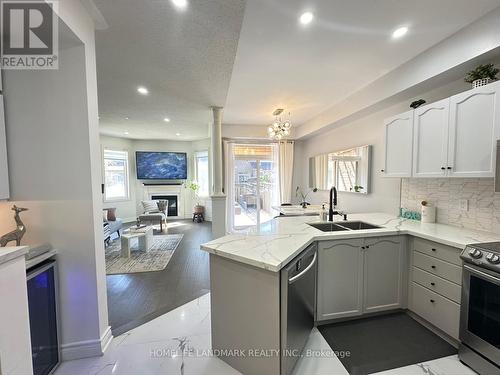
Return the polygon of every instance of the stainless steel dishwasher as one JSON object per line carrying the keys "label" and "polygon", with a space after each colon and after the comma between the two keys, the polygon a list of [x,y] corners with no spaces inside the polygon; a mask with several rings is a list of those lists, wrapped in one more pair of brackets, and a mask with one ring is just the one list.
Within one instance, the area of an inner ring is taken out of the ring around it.
{"label": "stainless steel dishwasher", "polygon": [[314,326],[314,320],[316,304],[317,250],[316,244],[312,244],[286,266],[281,272],[281,375],[286,375],[290,374],[301,354],[311,331]]}

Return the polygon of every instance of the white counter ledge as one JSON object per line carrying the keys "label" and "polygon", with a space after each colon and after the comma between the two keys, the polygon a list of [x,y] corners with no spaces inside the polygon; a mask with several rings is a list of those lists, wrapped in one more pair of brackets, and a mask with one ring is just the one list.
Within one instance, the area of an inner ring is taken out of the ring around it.
{"label": "white counter ledge", "polygon": [[0,247],[0,264],[3,264],[13,259],[23,256],[28,252],[29,248],[26,246],[19,246],[17,247]]}
{"label": "white counter ledge", "polygon": [[[245,233],[225,236],[201,245],[201,249],[213,254],[274,272],[277,272],[311,243],[315,241],[363,237],[371,237],[401,234],[406,234],[430,240],[457,248],[463,248],[469,243],[500,241],[500,234],[463,228],[441,224],[422,223],[417,221],[410,220],[383,213],[371,213],[367,214],[349,214],[349,221],[362,221],[383,227],[379,229],[329,232],[323,232],[307,224],[320,221],[318,217],[305,216],[299,217],[280,217],[262,225],[258,228],[250,230]],[[342,217],[336,217],[336,221],[341,222]]]}

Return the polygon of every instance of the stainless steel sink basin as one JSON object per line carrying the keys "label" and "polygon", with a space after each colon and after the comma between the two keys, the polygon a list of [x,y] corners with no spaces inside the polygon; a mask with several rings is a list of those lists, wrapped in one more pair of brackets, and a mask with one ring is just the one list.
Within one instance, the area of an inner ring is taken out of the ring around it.
{"label": "stainless steel sink basin", "polygon": [[349,230],[349,231],[356,230],[377,229],[382,227],[374,225],[365,222],[359,221],[340,221],[333,223],[330,222],[326,223],[309,223],[309,225],[324,232],[344,231]]}
{"label": "stainless steel sink basin", "polygon": [[324,232],[343,231],[349,230],[350,229],[346,228],[340,226],[333,223],[310,223],[307,225],[309,225]]}
{"label": "stainless steel sink basin", "polygon": [[358,230],[373,229],[377,229],[382,227],[374,225],[365,222],[359,221],[344,221],[337,224],[340,226],[347,228],[351,230]]}

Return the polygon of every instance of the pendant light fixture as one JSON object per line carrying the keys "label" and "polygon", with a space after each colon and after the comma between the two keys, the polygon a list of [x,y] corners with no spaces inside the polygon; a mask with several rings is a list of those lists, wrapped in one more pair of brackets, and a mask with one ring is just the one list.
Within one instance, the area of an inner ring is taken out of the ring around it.
{"label": "pendant light fixture", "polygon": [[285,109],[277,109],[272,113],[275,118],[272,125],[268,126],[268,134],[271,139],[280,140],[284,138],[290,134],[291,123],[290,116],[290,111],[287,119],[283,120],[281,115]]}

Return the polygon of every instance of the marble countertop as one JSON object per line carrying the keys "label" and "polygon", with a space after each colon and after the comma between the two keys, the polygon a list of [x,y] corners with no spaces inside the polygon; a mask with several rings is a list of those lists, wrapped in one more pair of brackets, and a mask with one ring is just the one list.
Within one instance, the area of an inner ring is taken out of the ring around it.
{"label": "marble countertop", "polygon": [[[355,221],[359,220],[383,227],[379,229],[349,231],[323,232],[307,224],[308,223],[320,222],[319,217],[313,216],[280,217],[263,224],[258,228],[254,228],[242,233],[228,235],[201,245],[201,249],[213,254],[274,272],[279,271],[313,241],[407,234],[441,243],[461,249],[467,244],[483,242],[500,241],[500,234],[434,223],[423,223],[398,217],[383,213],[369,213],[367,214],[349,214],[349,221]],[[336,221],[341,222],[342,217],[336,217]]]}
{"label": "marble countertop", "polygon": [[28,252],[29,248],[30,247],[24,246],[19,246],[17,247],[6,247],[0,248],[0,264],[3,264],[13,259],[23,256]]}

